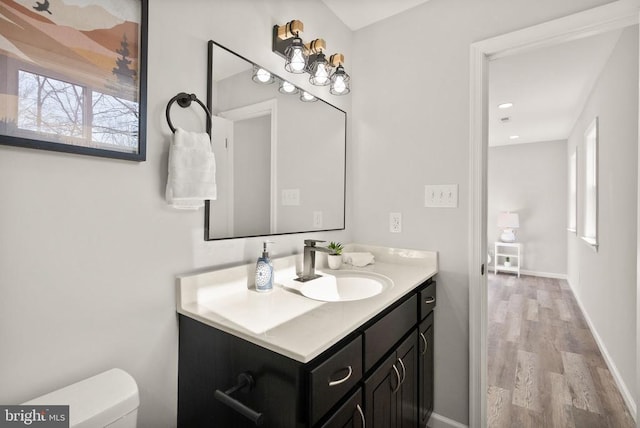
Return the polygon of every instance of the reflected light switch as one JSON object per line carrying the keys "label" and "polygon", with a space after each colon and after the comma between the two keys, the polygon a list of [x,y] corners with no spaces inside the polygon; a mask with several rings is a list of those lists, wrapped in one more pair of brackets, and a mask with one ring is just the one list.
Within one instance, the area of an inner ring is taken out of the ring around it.
{"label": "reflected light switch", "polygon": [[282,189],[282,206],[300,206],[300,189]]}

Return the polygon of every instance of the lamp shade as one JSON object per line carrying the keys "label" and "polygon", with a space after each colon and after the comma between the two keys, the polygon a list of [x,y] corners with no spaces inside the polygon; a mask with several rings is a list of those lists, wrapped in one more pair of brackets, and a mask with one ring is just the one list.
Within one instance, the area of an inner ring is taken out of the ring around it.
{"label": "lamp shade", "polygon": [[504,229],[510,229],[519,228],[519,217],[517,213],[505,212],[501,212],[498,216],[497,227]]}

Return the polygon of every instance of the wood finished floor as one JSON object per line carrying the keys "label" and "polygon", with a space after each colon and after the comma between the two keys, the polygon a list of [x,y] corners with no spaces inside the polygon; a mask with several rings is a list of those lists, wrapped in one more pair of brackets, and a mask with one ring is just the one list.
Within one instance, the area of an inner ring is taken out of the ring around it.
{"label": "wood finished floor", "polygon": [[525,276],[518,279],[515,275],[501,274],[488,276],[488,399],[487,408],[489,428],[517,427],[622,428],[637,426],[630,415],[568,284],[563,280]]}

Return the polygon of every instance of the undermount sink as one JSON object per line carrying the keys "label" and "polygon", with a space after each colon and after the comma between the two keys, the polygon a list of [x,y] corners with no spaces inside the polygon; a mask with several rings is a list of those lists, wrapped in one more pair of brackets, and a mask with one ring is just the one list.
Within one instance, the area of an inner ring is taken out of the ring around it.
{"label": "undermount sink", "polygon": [[316,300],[328,302],[339,302],[361,300],[375,296],[393,287],[393,281],[387,277],[382,275],[369,272],[343,270],[330,273],[323,272],[323,276],[307,282],[301,286],[300,291],[305,297]]}

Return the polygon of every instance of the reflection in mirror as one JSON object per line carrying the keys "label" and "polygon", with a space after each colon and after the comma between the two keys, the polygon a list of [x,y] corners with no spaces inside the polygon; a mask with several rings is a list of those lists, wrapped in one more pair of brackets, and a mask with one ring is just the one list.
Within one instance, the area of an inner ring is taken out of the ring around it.
{"label": "reflection in mirror", "polygon": [[212,143],[216,158],[217,200],[208,201],[205,213],[205,240],[211,240],[244,237],[344,229],[345,197],[346,113],[320,99],[315,102],[302,102],[298,90],[291,90],[281,79],[240,56],[211,41],[209,46],[213,72],[208,90],[211,98],[210,108],[213,114]]}

